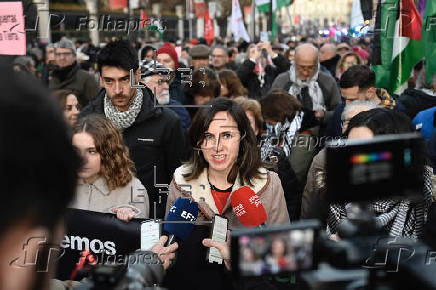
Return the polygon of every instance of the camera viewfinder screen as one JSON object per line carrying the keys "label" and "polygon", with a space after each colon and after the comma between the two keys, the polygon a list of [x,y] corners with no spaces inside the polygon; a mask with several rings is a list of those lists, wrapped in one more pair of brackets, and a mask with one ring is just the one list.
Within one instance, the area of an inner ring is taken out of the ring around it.
{"label": "camera viewfinder screen", "polygon": [[239,257],[239,266],[242,276],[248,276],[273,275],[283,272],[292,272],[304,270],[309,270],[313,268],[313,253],[314,233],[314,229],[303,229],[299,230],[295,230],[272,233],[265,235],[241,235],[238,240],[240,252]]}

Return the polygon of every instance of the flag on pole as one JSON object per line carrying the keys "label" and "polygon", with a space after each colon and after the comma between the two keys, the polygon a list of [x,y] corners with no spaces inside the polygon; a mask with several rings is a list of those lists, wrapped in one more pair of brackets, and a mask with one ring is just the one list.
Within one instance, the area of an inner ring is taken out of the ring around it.
{"label": "flag on pole", "polygon": [[292,4],[294,0],[256,0],[256,4],[257,8],[260,13],[268,13],[270,10],[271,4],[272,6],[272,22],[271,41],[273,42],[274,39],[278,32],[278,28],[276,20],[276,15],[277,11],[283,7],[285,7]]}
{"label": "flag on pole", "polygon": [[424,56],[424,46],[421,37],[422,20],[412,0],[380,0],[376,18],[377,17],[375,30],[378,35],[374,38],[379,44],[375,43],[374,47],[379,47],[379,51],[374,51],[376,60],[379,53],[379,65],[372,66],[376,76],[376,86],[379,88],[386,88],[391,93],[400,94],[407,86],[407,82],[411,75],[413,68]]}
{"label": "flag on pole", "polygon": [[360,25],[363,25],[364,21],[360,3],[360,0],[354,0],[353,3],[352,7],[350,23],[350,27],[353,28]]}
{"label": "flag on pole", "polygon": [[243,22],[243,18],[238,0],[232,0],[232,7],[231,22],[230,24],[231,30],[235,39],[235,41],[237,41],[241,38],[243,38],[246,42],[250,42],[250,39],[246,30],[245,26]]}
{"label": "flag on pole", "polygon": [[213,23],[211,17],[210,19],[209,9],[206,9],[205,15],[204,28],[204,37],[208,45],[210,45],[214,38],[215,37],[214,32]]}
{"label": "flag on pole", "polygon": [[436,74],[436,4],[434,0],[427,1],[424,15],[422,31],[422,36],[425,47],[426,70],[427,76],[427,82],[431,82],[434,74]]}

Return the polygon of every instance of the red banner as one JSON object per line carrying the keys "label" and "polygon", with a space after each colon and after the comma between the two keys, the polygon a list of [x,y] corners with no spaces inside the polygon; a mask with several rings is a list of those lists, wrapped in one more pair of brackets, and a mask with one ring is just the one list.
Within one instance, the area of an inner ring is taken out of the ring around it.
{"label": "red banner", "polygon": [[204,37],[208,45],[210,45],[214,38],[215,37],[214,32],[213,22],[212,21],[209,14],[209,10],[207,8],[205,13],[204,30]]}
{"label": "red banner", "polygon": [[206,9],[206,4],[203,2],[199,2],[201,3],[195,3],[195,14],[196,18],[203,18],[205,17]]}
{"label": "red banner", "polygon": [[127,8],[127,0],[110,0],[110,9],[120,9]]}

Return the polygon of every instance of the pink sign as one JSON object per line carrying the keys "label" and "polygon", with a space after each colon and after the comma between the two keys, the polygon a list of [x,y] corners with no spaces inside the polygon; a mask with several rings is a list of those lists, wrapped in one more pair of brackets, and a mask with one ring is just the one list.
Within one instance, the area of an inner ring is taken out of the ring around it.
{"label": "pink sign", "polygon": [[0,54],[5,55],[26,55],[26,38],[23,13],[23,9],[22,2],[0,2]]}

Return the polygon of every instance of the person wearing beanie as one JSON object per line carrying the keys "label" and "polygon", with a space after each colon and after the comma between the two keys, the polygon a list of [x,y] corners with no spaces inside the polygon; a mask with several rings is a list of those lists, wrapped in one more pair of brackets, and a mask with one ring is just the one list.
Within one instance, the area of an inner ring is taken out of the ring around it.
{"label": "person wearing beanie", "polygon": [[[185,100],[183,88],[182,83],[182,78],[181,74],[179,70],[179,65],[177,52],[176,52],[174,47],[167,41],[162,47],[157,50],[156,56],[156,60],[160,63],[175,72],[175,76],[173,82],[169,86],[170,98],[175,100],[183,104]],[[189,73],[185,72],[184,75],[189,75]]]}
{"label": "person wearing beanie", "polygon": [[176,71],[177,70],[179,66],[178,61],[178,57],[177,52],[176,52],[174,47],[168,42],[166,42],[162,47],[158,49],[156,56],[157,61],[174,71]]}
{"label": "person wearing beanie", "polygon": [[68,39],[62,39],[54,45],[55,51],[55,68],[52,77],[49,81],[49,88],[53,90],[64,89],[68,89],[77,92],[77,97],[79,102],[82,107],[88,105],[89,101],[97,95],[98,91],[98,86],[93,76],[78,66],[76,59],[76,48],[73,42]]}

